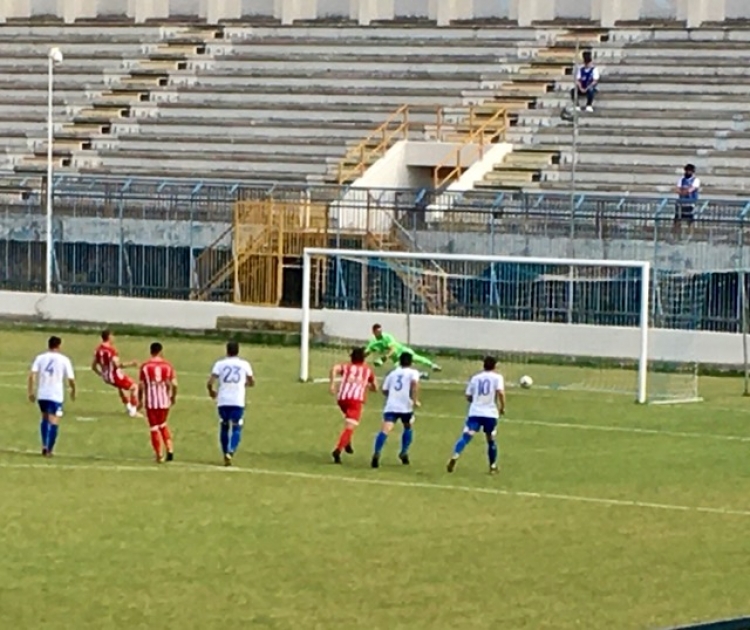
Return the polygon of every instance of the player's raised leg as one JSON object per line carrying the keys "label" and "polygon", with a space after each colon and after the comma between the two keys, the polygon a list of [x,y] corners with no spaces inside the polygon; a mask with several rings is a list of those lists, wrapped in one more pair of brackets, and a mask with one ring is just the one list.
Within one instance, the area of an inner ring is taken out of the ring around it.
{"label": "player's raised leg", "polygon": [[395,413],[385,412],[380,432],[377,435],[375,440],[371,465],[372,468],[378,468],[380,464],[380,457],[389,435],[397,419]]}
{"label": "player's raised leg", "polygon": [[469,417],[466,421],[463,432],[455,444],[453,454],[447,465],[448,472],[453,472],[460,456],[471,441],[476,433],[480,428],[480,423],[477,419]]}
{"label": "player's raised leg", "polygon": [[345,415],[344,422],[344,427],[340,434],[335,448],[332,453],[334,463],[341,464],[341,453],[351,447],[353,435],[359,424],[362,410],[361,404],[358,405],[352,401],[345,402],[341,401],[340,406]]}

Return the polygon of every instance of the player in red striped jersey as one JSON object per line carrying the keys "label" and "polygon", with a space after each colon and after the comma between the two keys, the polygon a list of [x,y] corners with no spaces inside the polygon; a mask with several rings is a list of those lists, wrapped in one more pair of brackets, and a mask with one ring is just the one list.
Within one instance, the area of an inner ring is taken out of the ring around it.
{"label": "player in red striped jersey", "polygon": [[[365,348],[354,348],[350,354],[351,363],[336,364],[331,368],[329,378],[330,393],[336,396],[339,407],[344,417],[344,428],[341,433],[336,447],[332,453],[334,463],[341,464],[341,452],[354,453],[351,443],[353,432],[359,424],[368,391],[377,391],[377,384],[374,372],[365,362]],[[337,390],[336,386],[336,378],[341,379]]]}
{"label": "player in red striped jersey", "polygon": [[162,463],[165,459],[162,449],[162,440],[166,451],[166,462],[174,459],[172,436],[167,423],[170,409],[176,402],[177,388],[176,374],[172,365],[162,357],[163,347],[159,342],[151,343],[150,350],[151,358],[140,367],[139,378],[140,382],[139,393],[139,408],[145,408],[147,420],[150,428],[151,441],[156,457],[157,463]]}
{"label": "player in red striped jersey", "polygon": [[120,360],[118,352],[114,344],[114,336],[110,330],[104,330],[101,334],[102,342],[96,348],[91,368],[105,383],[116,388],[129,416],[138,417],[138,399],[137,384],[133,379],[124,373],[123,368],[130,367],[138,367],[138,360],[124,363]]}

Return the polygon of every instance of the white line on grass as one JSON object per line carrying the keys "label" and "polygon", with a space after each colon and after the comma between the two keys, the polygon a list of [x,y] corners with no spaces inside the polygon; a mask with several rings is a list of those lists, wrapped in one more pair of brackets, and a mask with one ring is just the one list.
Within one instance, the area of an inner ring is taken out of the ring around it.
{"label": "white line on grass", "polygon": [[[518,419],[505,419],[501,422],[509,424],[523,426],[535,426],[548,428],[603,432],[607,432],[689,439],[722,441],[744,443],[750,443],[750,436],[742,436],[727,434],[719,434],[675,431],[635,427],[604,425],[591,425],[572,423]],[[462,419],[460,414],[448,414],[432,413],[423,409],[417,414],[421,418],[426,417],[430,418],[453,419],[459,424]],[[308,408],[334,409],[331,405],[322,403],[283,401],[284,405],[296,405]],[[107,389],[78,389],[79,393],[104,395],[113,396],[112,388]],[[187,394],[179,394],[179,400],[210,402],[208,396],[199,396]],[[23,384],[0,383],[0,388],[11,389],[27,389]],[[272,402],[265,402],[258,405],[275,404]]]}
{"label": "white line on grass", "polygon": [[157,472],[162,475],[162,470],[169,469],[186,473],[211,474],[245,474],[281,477],[330,482],[400,488],[461,492],[508,497],[589,504],[613,507],[623,507],[678,512],[689,512],[729,516],[750,517],[750,511],[737,509],[669,504],[632,500],[602,498],[541,492],[515,491],[502,489],[431,483],[345,477],[339,475],[270,470],[253,468],[227,468],[196,464],[179,464],[157,467],[157,466],[102,464],[19,463],[13,462],[0,462],[0,468],[17,469],[74,470],[93,470],[113,472]]}

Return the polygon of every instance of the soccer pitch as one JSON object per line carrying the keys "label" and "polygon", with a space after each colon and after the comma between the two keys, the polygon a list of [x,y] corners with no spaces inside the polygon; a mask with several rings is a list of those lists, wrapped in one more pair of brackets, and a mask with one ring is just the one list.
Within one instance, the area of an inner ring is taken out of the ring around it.
{"label": "soccer pitch", "polygon": [[[501,475],[488,476],[483,438],[470,443],[453,476],[444,467],[462,427],[465,403],[461,386],[424,385],[409,468],[397,462],[399,429],[390,436],[379,471],[368,468],[373,439],[378,429],[382,397],[372,396],[354,441],[356,452],[339,468],[329,461],[342,422],[325,386],[297,384],[298,349],[244,346],[242,354],[252,362],[258,383],[251,393],[243,441],[233,469],[221,467],[214,406],[204,391],[210,364],[224,352],[220,341],[163,339],[180,381],[180,396],[171,418],[177,461],[159,467],[153,462],[145,420],[126,417],[113,390],[107,390],[88,369],[97,335],[63,334],[63,351],[75,361],[80,392],[77,402],[67,404],[54,460],[39,456],[38,413],[25,397],[25,375],[33,355],[44,350],[49,332],[0,330],[0,528],[3,551],[0,575],[0,619],[3,628],[99,630],[160,627],[205,630],[230,627],[286,630],[375,629],[387,630],[590,628],[646,629],[743,614],[750,610],[750,536],[750,402],[742,398],[739,379],[701,379],[704,404],[638,407],[626,397],[533,389],[509,391],[507,420],[499,429]],[[117,337],[123,359],[145,358],[151,338]],[[468,373],[481,367],[473,362],[460,367]]]}

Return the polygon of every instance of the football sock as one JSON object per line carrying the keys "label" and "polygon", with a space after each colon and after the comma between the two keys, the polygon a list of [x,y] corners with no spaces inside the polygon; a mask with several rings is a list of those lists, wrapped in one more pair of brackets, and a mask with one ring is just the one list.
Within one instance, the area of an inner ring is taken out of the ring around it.
{"label": "football sock", "polygon": [[167,425],[162,425],[159,429],[160,434],[163,441],[165,445],[167,452],[173,452],[173,445],[171,431]]}
{"label": "football sock", "polygon": [[45,448],[47,447],[48,435],[49,428],[50,424],[46,418],[42,418],[40,425],[40,429],[42,446]]}
{"label": "football sock", "polygon": [[498,458],[498,446],[496,441],[493,440],[488,443],[488,457],[490,466],[496,465]]}
{"label": "football sock", "polygon": [[454,455],[459,456],[463,451],[472,439],[472,435],[467,433],[463,433],[457,442],[454,449]]}
{"label": "football sock", "polygon": [[157,427],[152,427],[150,432],[150,436],[152,447],[157,457],[161,457],[161,448],[162,450],[161,438],[159,430]]}
{"label": "football sock", "polygon": [[353,434],[353,428],[347,426],[341,433],[336,447],[338,451],[343,451],[350,442]]}
{"label": "football sock", "polygon": [[402,435],[401,442],[401,454],[407,454],[413,440],[413,428],[404,428]]}
{"label": "football sock", "polygon": [[133,406],[133,407],[137,409],[138,405],[138,399],[136,395],[131,393],[129,397],[129,404]]}
{"label": "football sock", "polygon": [[238,424],[233,424],[232,427],[229,450],[230,453],[234,454],[237,450],[241,440],[242,430],[242,425]]}
{"label": "football sock", "polygon": [[59,424],[49,423],[47,435],[47,447],[48,451],[52,451],[55,445],[58,436],[59,428]]}
{"label": "football sock", "polygon": [[229,423],[222,422],[220,425],[220,430],[219,434],[222,453],[227,454],[229,451]]}
{"label": "football sock", "polygon": [[381,431],[377,434],[374,446],[374,453],[378,455],[381,453],[387,440],[388,435],[385,432]]}

